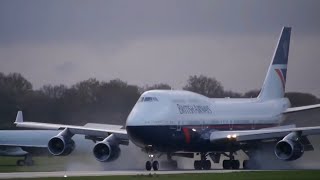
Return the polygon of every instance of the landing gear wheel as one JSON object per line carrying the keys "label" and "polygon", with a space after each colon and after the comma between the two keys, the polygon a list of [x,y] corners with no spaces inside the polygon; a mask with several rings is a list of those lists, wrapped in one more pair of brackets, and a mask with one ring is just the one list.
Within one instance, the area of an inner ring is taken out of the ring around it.
{"label": "landing gear wheel", "polygon": [[195,160],[194,163],[194,169],[197,170],[201,170],[201,161]]}
{"label": "landing gear wheel", "polygon": [[223,169],[231,169],[231,161],[229,160],[224,160],[223,163],[222,167],[223,165]]}
{"label": "landing gear wheel", "polygon": [[240,165],[240,164],[239,160],[232,160],[231,163],[231,168],[234,169],[239,169]]}
{"label": "landing gear wheel", "polygon": [[211,169],[211,161],[209,160],[205,160],[207,161],[203,161],[202,165],[204,166],[202,166],[204,170],[208,170]]}
{"label": "landing gear wheel", "polygon": [[152,167],[154,171],[157,171],[159,168],[159,162],[158,161],[154,161],[152,164]]}
{"label": "landing gear wheel", "polygon": [[150,161],[147,161],[145,167],[147,171],[150,171],[152,167],[152,165]]}

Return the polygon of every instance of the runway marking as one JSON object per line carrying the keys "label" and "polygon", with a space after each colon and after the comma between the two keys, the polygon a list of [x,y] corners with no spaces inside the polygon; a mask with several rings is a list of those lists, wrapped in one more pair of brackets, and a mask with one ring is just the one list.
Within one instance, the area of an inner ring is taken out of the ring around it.
{"label": "runway marking", "polygon": [[246,171],[246,172],[251,171],[253,170],[203,170],[199,171],[193,170],[182,170],[178,171],[68,171],[46,172],[24,172],[4,173],[0,173],[0,179],[4,179],[25,178],[31,178],[52,177],[70,177],[91,176],[110,176],[129,175],[139,175],[160,174],[181,174],[202,173],[223,173],[240,172]]}

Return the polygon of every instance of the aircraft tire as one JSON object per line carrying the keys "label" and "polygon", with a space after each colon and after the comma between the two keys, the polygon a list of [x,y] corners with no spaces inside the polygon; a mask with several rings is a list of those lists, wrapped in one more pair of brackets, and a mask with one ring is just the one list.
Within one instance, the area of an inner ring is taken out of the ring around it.
{"label": "aircraft tire", "polygon": [[222,167],[223,165],[223,169],[231,169],[231,161],[229,160],[224,160],[223,163]]}
{"label": "aircraft tire", "polygon": [[157,161],[153,161],[152,166],[153,170],[155,171],[159,170],[159,162]]}
{"label": "aircraft tire", "polygon": [[209,160],[205,160],[204,162],[203,160],[202,166],[203,164],[202,168],[205,170],[210,170],[211,168],[211,161]]}
{"label": "aircraft tire", "polygon": [[201,170],[201,161],[195,160],[194,163],[194,169],[197,170]]}
{"label": "aircraft tire", "polygon": [[240,164],[239,160],[232,160],[231,163],[231,168],[234,169],[239,169],[240,165]]}
{"label": "aircraft tire", "polygon": [[150,161],[147,161],[145,167],[147,171],[150,171],[152,169],[152,165]]}

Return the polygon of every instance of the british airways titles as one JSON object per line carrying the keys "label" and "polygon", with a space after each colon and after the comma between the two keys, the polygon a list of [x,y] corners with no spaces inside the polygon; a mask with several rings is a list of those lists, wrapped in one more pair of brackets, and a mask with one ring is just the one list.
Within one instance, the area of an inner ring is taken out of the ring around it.
{"label": "british airways titles", "polygon": [[212,114],[212,111],[208,105],[185,105],[177,104],[178,109],[181,115],[182,114]]}

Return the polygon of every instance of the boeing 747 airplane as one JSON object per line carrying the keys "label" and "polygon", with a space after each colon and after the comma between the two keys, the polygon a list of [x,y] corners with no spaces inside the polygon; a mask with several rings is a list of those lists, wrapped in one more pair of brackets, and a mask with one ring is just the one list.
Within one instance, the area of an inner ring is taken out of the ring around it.
{"label": "boeing 747 airplane", "polygon": [[98,161],[105,162],[116,160],[120,155],[121,150],[119,145],[127,145],[130,141],[142,149],[151,159],[145,163],[146,170],[159,170],[158,157],[165,154],[170,165],[177,168],[177,162],[172,160],[172,156],[193,158],[195,154],[200,154],[200,160],[194,160],[194,169],[211,169],[210,157],[214,163],[219,163],[221,155],[229,158],[222,163],[224,169],[239,169],[240,161],[235,158],[235,152],[244,151],[250,159],[243,161],[243,168],[253,168],[254,160],[251,154],[255,149],[264,144],[270,142],[274,144],[274,153],[277,158],[284,161],[292,161],[301,157],[305,151],[314,150],[308,138],[309,135],[320,134],[320,127],[302,127],[298,128],[293,125],[285,126],[279,126],[285,114],[295,112],[307,110],[320,107],[320,104],[300,107],[290,108],[290,101],[284,97],[285,89],[291,30],[291,27],[284,27],[282,31],[264,82],[258,98],[239,99],[223,98],[209,98],[193,92],[178,90],[153,90],[144,92],[139,99],[128,116],[125,127],[108,125],[78,126],[32,122],[23,122],[22,112],[18,112],[15,124],[19,127],[62,130],[59,134],[51,138],[48,143],[48,149],[54,155],[60,155],[69,154],[75,146],[71,136],[75,134],[82,134],[97,142],[93,149],[93,154]]}

